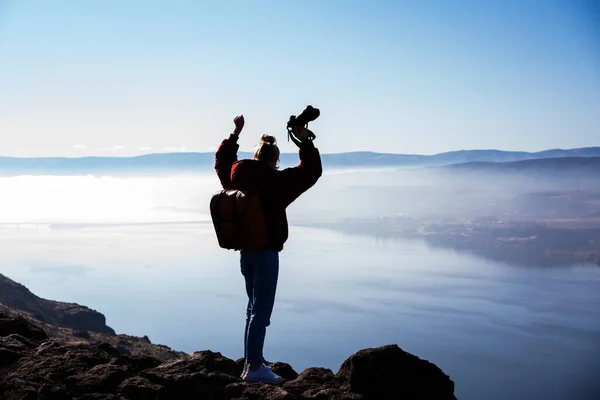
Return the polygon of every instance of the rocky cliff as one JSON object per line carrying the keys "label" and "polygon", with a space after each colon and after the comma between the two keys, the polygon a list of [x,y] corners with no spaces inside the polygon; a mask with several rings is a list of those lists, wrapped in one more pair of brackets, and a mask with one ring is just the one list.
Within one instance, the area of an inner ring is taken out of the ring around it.
{"label": "rocky cliff", "polygon": [[9,307],[29,313],[36,319],[44,323],[56,326],[87,331],[91,331],[108,334],[115,334],[114,330],[106,325],[106,319],[104,315],[87,307],[72,303],[61,302],[43,299],[33,294],[24,286],[11,280],[0,273],[0,302]]}
{"label": "rocky cliff", "polygon": [[93,344],[108,343],[115,347],[119,352],[126,354],[152,356],[164,361],[184,355],[184,353],[175,351],[164,345],[152,344],[148,337],[139,337],[121,334],[116,334],[112,328],[106,325],[106,319],[103,314],[82,305],[49,300],[38,297],[24,286],[0,274],[0,312],[16,317],[21,317],[41,329],[51,338],[57,341],[67,343],[86,343]]}
{"label": "rocky cliff", "polygon": [[226,399],[255,400],[268,399],[289,400],[312,399],[332,400],[405,399],[454,399],[454,383],[437,366],[404,351],[395,345],[362,350],[347,359],[336,374],[326,368],[309,368],[299,374],[288,364],[272,363],[273,370],[288,380],[281,387],[245,383],[239,378],[242,368],[242,360],[234,361],[208,349],[165,362],[152,357],[127,355],[121,353],[109,344],[66,344],[49,339],[46,333],[23,318],[0,313],[0,398],[5,400],[20,399],[60,400],[127,399],[137,400],[152,399]]}
{"label": "rocky cliff", "polygon": [[[245,383],[240,378],[243,366],[243,359],[232,360],[208,349],[189,354],[175,352],[165,346],[151,344],[147,338],[138,338],[106,332],[96,332],[53,325],[49,322],[68,324],[50,305],[21,286],[0,275],[4,283],[0,283],[0,300],[11,299],[11,305],[20,305],[22,310],[0,304],[0,400],[91,400],[96,399],[117,400],[183,400],[187,399],[250,400],[274,399],[281,400],[306,400],[455,399],[453,381],[435,365],[406,352],[396,345],[361,350],[344,361],[337,373],[325,368],[309,368],[298,374],[290,365],[278,362],[270,364],[274,371],[287,380],[282,386]],[[61,306],[56,307],[61,310],[80,307],[85,313],[93,311],[79,305]],[[33,316],[41,316],[40,311],[44,312],[44,323]],[[55,319],[48,320],[48,313]]]}

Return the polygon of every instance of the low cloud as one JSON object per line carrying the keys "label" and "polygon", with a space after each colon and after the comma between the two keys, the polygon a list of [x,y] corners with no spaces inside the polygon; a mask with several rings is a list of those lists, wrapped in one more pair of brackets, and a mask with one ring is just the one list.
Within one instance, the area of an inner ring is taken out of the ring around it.
{"label": "low cloud", "polygon": [[141,146],[140,149],[142,151],[148,151],[152,150],[152,147],[150,146]]}
{"label": "low cloud", "polygon": [[170,152],[184,152],[189,151],[186,145],[184,145],[180,147],[167,147],[163,150]]}
{"label": "low cloud", "polygon": [[75,149],[86,149],[87,147],[85,145],[81,144],[76,144],[72,146],[74,150]]}
{"label": "low cloud", "polygon": [[115,152],[123,150],[125,147],[121,145],[115,145],[109,148],[105,148],[99,150],[101,151],[106,152]]}

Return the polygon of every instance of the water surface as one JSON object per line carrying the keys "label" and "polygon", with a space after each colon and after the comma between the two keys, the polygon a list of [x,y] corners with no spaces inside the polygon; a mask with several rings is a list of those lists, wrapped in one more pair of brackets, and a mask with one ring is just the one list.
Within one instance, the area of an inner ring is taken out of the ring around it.
{"label": "water surface", "polygon": [[[563,268],[517,267],[439,248],[434,249],[419,241],[384,240],[325,230],[291,226],[290,238],[281,257],[281,272],[275,309],[265,348],[266,359],[290,362],[298,371],[310,366],[324,366],[336,371],[343,360],[359,349],[393,343],[440,366],[455,382],[458,399],[587,399],[600,367],[600,267],[579,265]],[[246,298],[237,253],[219,249],[204,205],[215,184],[214,180],[194,177],[116,179],[83,177],[0,178],[0,222],[0,272],[21,283],[41,297],[84,304],[105,314],[109,325],[122,334],[148,335],[152,341],[186,352],[210,348],[232,358],[241,357]]]}

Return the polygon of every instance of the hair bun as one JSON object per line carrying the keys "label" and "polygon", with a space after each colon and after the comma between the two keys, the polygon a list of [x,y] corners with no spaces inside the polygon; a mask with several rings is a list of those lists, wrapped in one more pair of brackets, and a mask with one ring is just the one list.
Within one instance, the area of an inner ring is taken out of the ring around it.
{"label": "hair bun", "polygon": [[276,140],[274,136],[266,134],[263,134],[261,137],[261,142],[269,144],[275,144],[276,142]]}

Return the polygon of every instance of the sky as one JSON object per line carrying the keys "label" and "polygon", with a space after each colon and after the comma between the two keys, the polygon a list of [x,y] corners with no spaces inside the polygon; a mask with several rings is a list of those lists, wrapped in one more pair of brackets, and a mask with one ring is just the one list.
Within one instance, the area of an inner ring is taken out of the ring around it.
{"label": "sky", "polygon": [[537,151],[552,148],[571,148],[600,145],[600,7],[593,0],[407,1],[304,0],[300,1],[102,0],[0,0],[0,155],[25,157],[52,156],[122,156],[175,151],[212,151],[233,130],[233,117],[243,113],[247,123],[240,139],[241,150],[251,150],[263,132],[275,135],[283,152],[297,151],[286,137],[286,120],[309,104],[321,109],[321,117],[310,125],[317,136],[315,143],[323,153],[358,151],[429,154],[464,149],[489,149]]}

